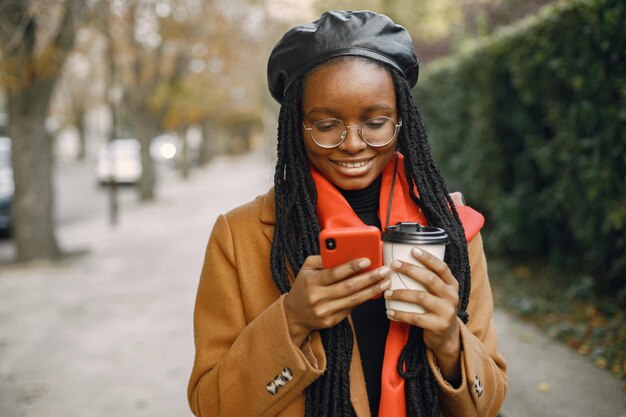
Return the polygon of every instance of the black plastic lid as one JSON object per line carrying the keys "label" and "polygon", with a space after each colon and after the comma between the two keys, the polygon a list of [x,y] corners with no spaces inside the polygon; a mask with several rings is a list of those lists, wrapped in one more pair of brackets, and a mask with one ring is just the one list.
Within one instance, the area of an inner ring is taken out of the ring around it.
{"label": "black plastic lid", "polygon": [[433,244],[445,244],[449,243],[448,236],[444,230],[440,228],[427,226],[422,226],[418,223],[414,222],[402,222],[395,225],[387,227],[382,236],[382,241],[387,242],[409,244]]}

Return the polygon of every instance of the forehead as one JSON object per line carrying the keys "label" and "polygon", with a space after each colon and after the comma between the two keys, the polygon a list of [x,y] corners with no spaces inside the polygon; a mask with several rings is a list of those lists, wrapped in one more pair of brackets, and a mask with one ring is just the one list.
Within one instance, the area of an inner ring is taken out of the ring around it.
{"label": "forehead", "polygon": [[308,73],[304,79],[302,106],[305,113],[309,107],[320,106],[328,106],[334,109],[348,106],[352,107],[365,105],[382,104],[395,108],[396,95],[390,71],[384,65],[359,57],[342,57],[324,63],[316,67]]}

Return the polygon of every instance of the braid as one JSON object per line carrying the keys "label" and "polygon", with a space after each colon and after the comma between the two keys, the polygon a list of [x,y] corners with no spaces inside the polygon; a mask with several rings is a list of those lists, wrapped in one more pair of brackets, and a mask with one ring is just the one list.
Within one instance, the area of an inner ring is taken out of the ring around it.
{"label": "braid", "polygon": [[[287,263],[293,268],[293,273],[297,275],[306,258],[311,255],[319,254],[318,236],[320,232],[320,227],[315,210],[317,195],[314,183],[309,170],[309,164],[304,148],[301,130],[302,79],[298,79],[287,91],[279,114],[277,161],[274,181],[275,185],[276,220],[270,258],[270,268],[275,282],[282,294],[288,292],[290,287]],[[353,347],[353,334],[347,318],[333,327],[320,332],[326,356],[327,366],[324,375],[313,382],[306,390],[306,417],[353,417],[354,413],[350,400],[349,370]]]}
{"label": "braid", "polygon": [[410,182],[417,186],[419,197],[415,193],[414,187],[410,187],[412,199],[422,210],[430,225],[444,229],[450,238],[450,242],[446,249],[445,260],[459,284],[459,294],[460,302],[458,316],[466,323],[468,319],[466,311],[470,290],[470,271],[466,240],[463,227],[455,206],[449,194],[444,180],[434,161],[424,126],[408,85],[404,77],[392,71],[393,80],[396,88],[397,99],[403,123],[398,142],[400,149],[404,156],[405,171]]}
{"label": "braid", "polygon": [[300,116],[301,86],[289,90],[296,93],[287,95],[280,111],[278,133],[277,161],[274,180],[275,192],[276,219],[273,243],[270,258],[270,265],[273,277],[281,293],[289,292],[290,286],[285,260],[289,262],[296,275],[308,255],[319,253],[317,239],[320,229],[315,212],[316,197],[315,186],[308,170],[308,162],[302,141],[293,139],[301,137]]}
{"label": "braid", "polygon": [[[419,196],[415,192],[414,187],[410,186],[411,196],[413,200],[421,209],[430,225],[444,229],[450,238],[450,242],[446,249],[445,260],[459,283],[459,309],[457,315],[466,323],[468,319],[466,310],[469,299],[470,285],[470,271],[466,240],[459,216],[449,194],[444,180],[435,164],[421,116],[413,100],[410,89],[405,78],[395,71],[391,71],[396,92],[398,105],[403,124],[398,141],[399,150],[404,154],[404,163],[409,185],[416,185]],[[398,360],[398,372],[405,380],[405,390],[407,401],[407,415],[411,417],[435,417],[439,415],[439,388],[427,361],[422,329],[412,326],[408,342]]]}

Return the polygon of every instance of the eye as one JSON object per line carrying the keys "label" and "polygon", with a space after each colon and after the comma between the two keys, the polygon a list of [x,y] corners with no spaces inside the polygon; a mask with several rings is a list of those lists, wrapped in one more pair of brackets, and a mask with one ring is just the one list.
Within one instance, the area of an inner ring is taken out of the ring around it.
{"label": "eye", "polygon": [[365,122],[365,127],[369,129],[380,129],[386,126],[390,121],[391,120],[384,117],[377,117],[379,118],[374,118],[370,119]]}
{"label": "eye", "polygon": [[314,127],[318,130],[322,132],[327,132],[332,131],[339,128],[342,122],[338,120],[334,119],[324,119],[314,123]]}

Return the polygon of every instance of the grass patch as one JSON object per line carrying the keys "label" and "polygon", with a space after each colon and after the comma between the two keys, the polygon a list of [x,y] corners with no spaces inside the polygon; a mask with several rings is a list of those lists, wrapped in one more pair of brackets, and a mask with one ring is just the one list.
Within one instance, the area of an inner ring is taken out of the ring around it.
{"label": "grass patch", "polygon": [[593,278],[585,276],[566,276],[561,272],[551,269],[541,262],[516,261],[499,258],[489,258],[489,269],[495,305],[504,309],[542,329],[551,338],[564,342],[580,354],[587,357],[598,367],[609,371],[618,378],[626,383],[626,314],[616,299],[600,298],[595,295]]}

